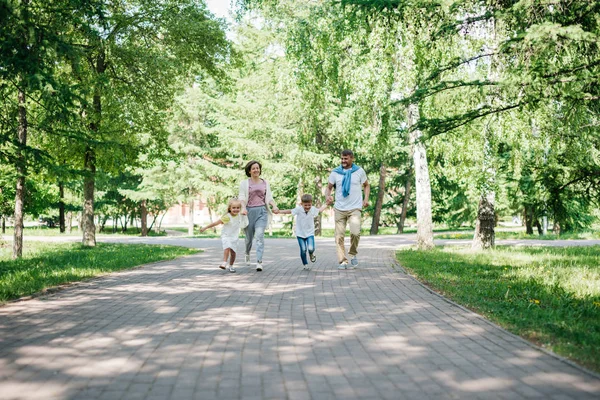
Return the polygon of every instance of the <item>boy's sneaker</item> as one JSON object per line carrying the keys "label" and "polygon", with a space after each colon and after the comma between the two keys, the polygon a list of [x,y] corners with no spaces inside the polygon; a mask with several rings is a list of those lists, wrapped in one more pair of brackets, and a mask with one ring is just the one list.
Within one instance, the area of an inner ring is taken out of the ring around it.
{"label": "boy's sneaker", "polygon": [[224,270],[225,268],[226,270],[226,263],[224,262],[220,264],[219,267],[219,268]]}
{"label": "boy's sneaker", "polygon": [[316,255],[313,253],[311,253],[310,256],[310,260],[312,263],[316,262]]}
{"label": "boy's sneaker", "polygon": [[347,269],[347,263],[345,262],[343,262],[339,264],[338,269],[339,270],[343,270]]}
{"label": "boy's sneaker", "polygon": [[357,267],[359,263],[357,258],[355,254],[351,259],[350,264],[351,262],[352,267]]}
{"label": "boy's sneaker", "polygon": [[257,262],[256,267],[256,271],[261,271],[263,270],[262,266],[262,262]]}
{"label": "boy's sneaker", "polygon": [[245,257],[245,262],[248,267],[250,264],[250,254],[246,254]]}
{"label": "boy's sneaker", "polygon": [[228,272],[235,273],[236,271],[235,269],[231,264],[228,269],[230,271]]}

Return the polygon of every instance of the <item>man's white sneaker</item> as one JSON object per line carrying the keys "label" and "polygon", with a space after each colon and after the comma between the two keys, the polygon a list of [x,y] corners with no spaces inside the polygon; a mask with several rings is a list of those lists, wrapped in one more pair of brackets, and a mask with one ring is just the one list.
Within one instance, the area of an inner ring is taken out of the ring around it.
{"label": "man's white sneaker", "polygon": [[250,254],[246,254],[245,257],[245,262],[248,267],[250,264]]}
{"label": "man's white sneaker", "polygon": [[219,268],[224,270],[225,268],[226,270],[226,264],[227,263],[223,262],[219,265]]}
{"label": "man's white sneaker", "polygon": [[256,267],[256,271],[261,271],[263,270],[262,266],[262,262],[257,262]]}
{"label": "man's white sneaker", "polygon": [[350,262],[352,266],[353,267],[357,267],[359,263],[357,258],[355,254],[351,259]]}
{"label": "man's white sneaker", "polygon": [[344,263],[340,263],[338,267],[339,270],[343,270],[347,269],[347,263],[343,262]]}
{"label": "man's white sneaker", "polygon": [[229,266],[229,269],[228,267],[229,272],[234,273],[236,272],[235,268],[233,266]]}
{"label": "man's white sneaker", "polygon": [[303,270],[308,271],[312,270],[311,269],[311,267],[307,264],[303,266]]}

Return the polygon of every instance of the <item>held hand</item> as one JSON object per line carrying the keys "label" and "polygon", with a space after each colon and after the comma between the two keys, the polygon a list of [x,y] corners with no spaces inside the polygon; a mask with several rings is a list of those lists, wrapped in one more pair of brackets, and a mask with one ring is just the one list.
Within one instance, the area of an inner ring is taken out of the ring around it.
{"label": "held hand", "polygon": [[205,228],[199,227],[199,232],[202,233],[205,231]]}
{"label": "held hand", "polygon": [[242,210],[240,213],[240,214],[245,215],[247,215],[247,210]]}
{"label": "held hand", "polygon": [[326,201],[328,205],[329,205],[333,204],[334,200],[333,199],[333,195],[332,197],[331,195],[327,197]]}
{"label": "held hand", "polygon": [[363,207],[365,207],[365,209],[368,205],[369,204],[369,200],[367,199],[366,198],[363,202]]}
{"label": "held hand", "polygon": [[273,206],[272,211],[273,209],[273,213],[278,214],[280,210],[279,209],[277,206]]}

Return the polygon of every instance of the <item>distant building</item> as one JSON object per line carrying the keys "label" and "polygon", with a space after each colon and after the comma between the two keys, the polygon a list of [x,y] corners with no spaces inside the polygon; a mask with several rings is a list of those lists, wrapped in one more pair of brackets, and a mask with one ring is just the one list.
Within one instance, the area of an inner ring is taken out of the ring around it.
{"label": "distant building", "polygon": [[[189,204],[181,202],[173,206],[168,210],[162,221],[162,226],[186,226],[189,222]],[[194,224],[202,225],[210,222],[210,213],[206,203],[199,197],[194,200],[193,211],[193,218]],[[217,218],[220,216],[218,212],[211,210],[213,219]]]}

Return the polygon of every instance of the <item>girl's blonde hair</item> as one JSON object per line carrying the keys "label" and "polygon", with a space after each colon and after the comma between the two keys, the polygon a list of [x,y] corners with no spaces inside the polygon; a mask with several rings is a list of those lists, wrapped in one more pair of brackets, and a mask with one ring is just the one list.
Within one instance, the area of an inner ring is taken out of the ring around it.
{"label": "girl's blonde hair", "polygon": [[228,202],[227,212],[230,213],[231,213],[231,208],[233,204],[239,204],[241,208],[241,201],[236,198],[231,198]]}

